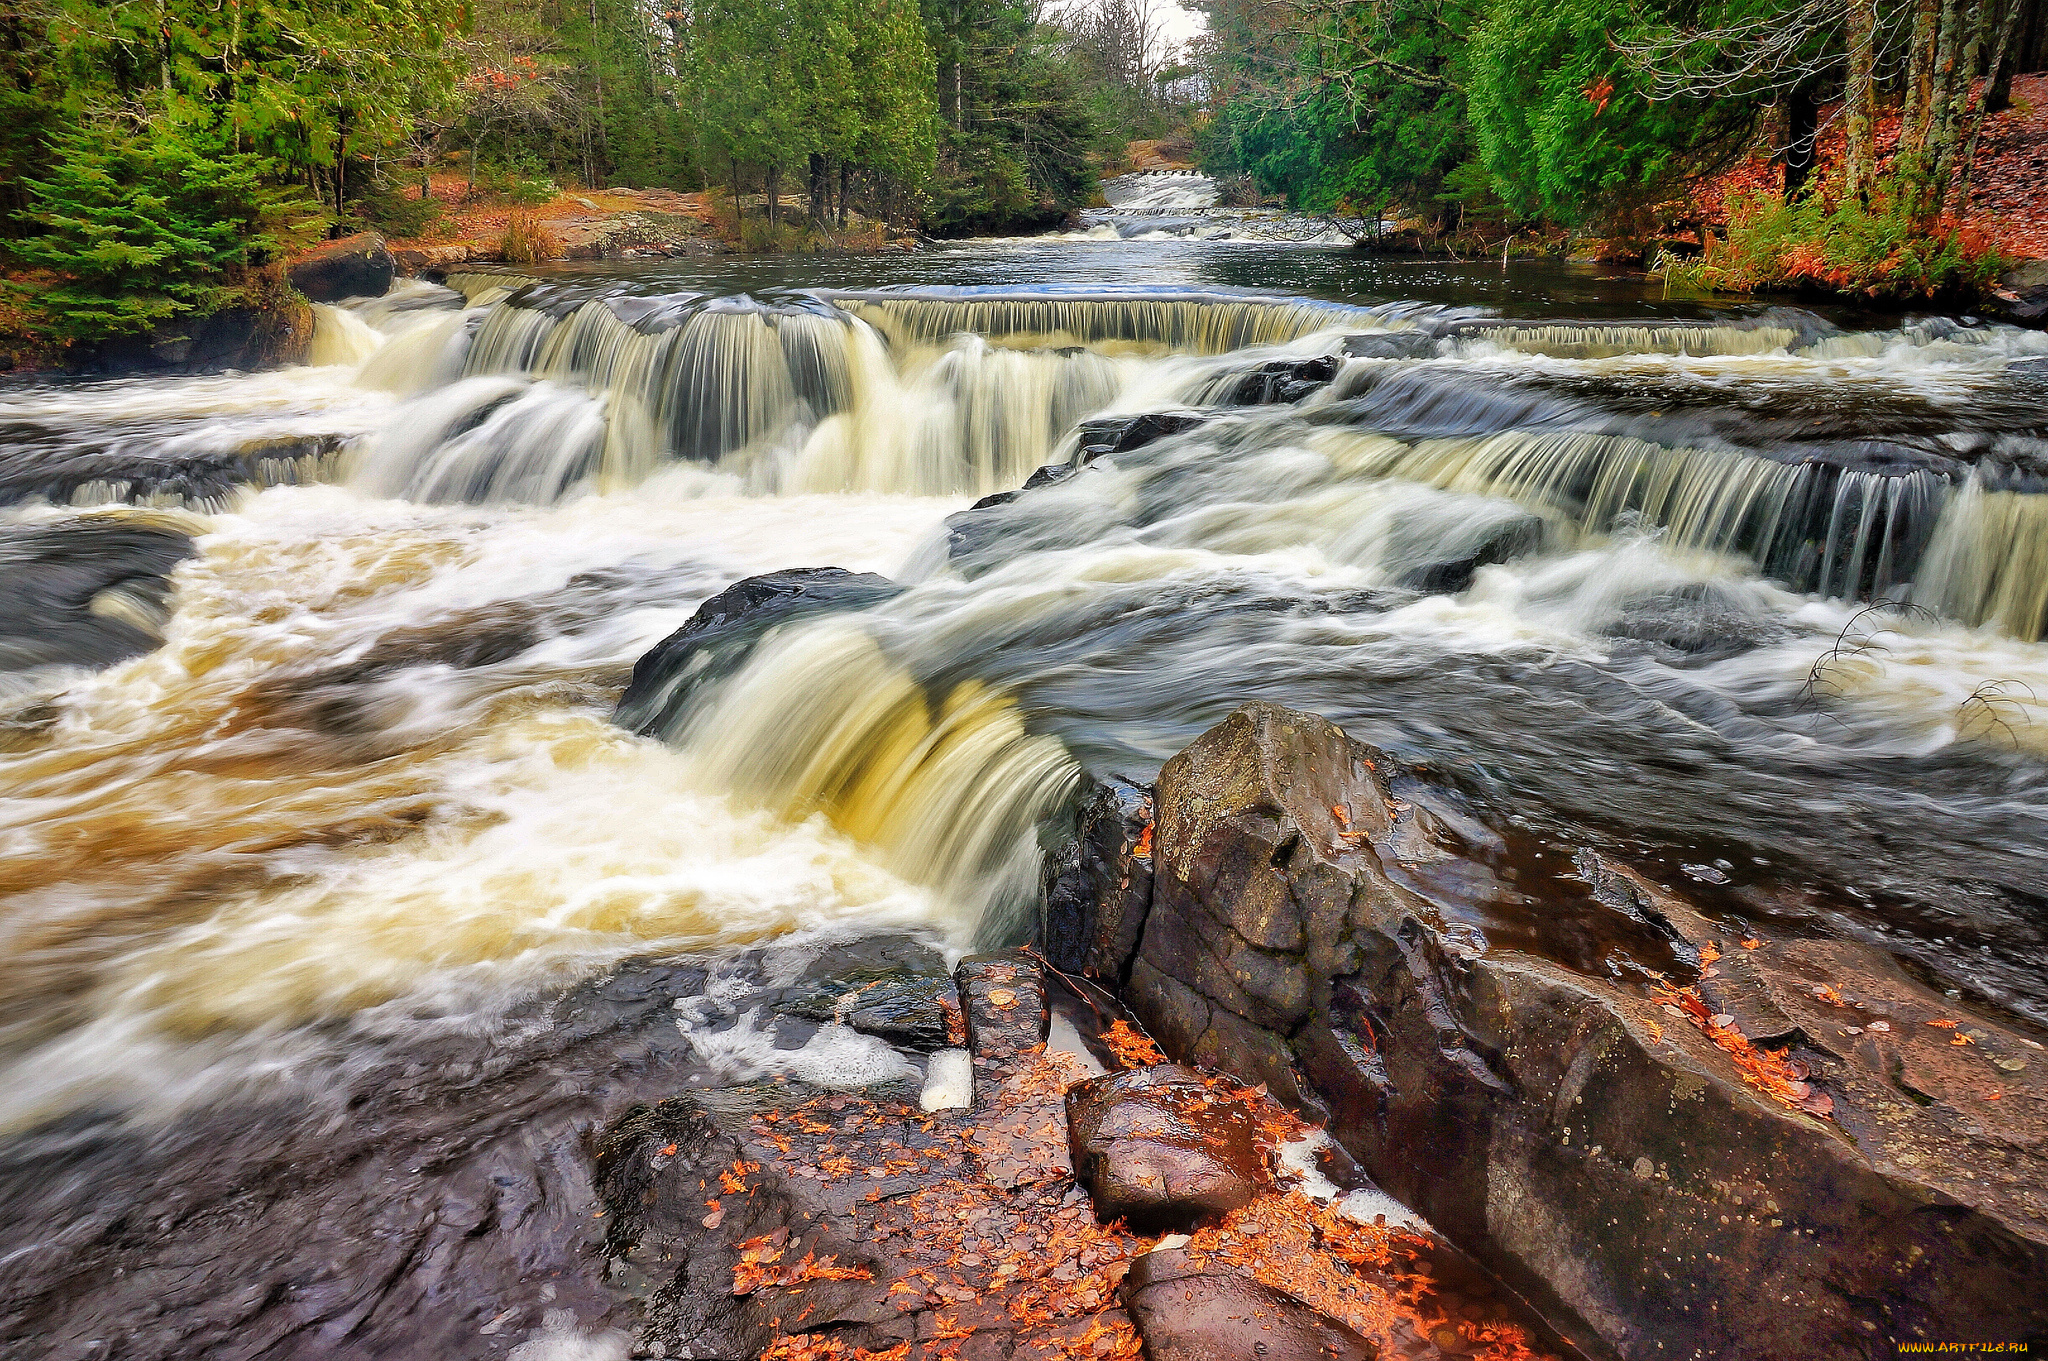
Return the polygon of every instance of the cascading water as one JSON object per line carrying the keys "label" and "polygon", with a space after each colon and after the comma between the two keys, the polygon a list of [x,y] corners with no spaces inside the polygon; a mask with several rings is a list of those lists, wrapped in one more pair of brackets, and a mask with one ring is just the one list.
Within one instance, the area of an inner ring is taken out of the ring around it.
{"label": "cascading water", "polygon": [[[124,1131],[169,1129],[212,1162],[193,1203],[218,1210],[283,1166],[319,1165],[333,1197],[280,1222],[368,1279],[409,1273],[355,1245],[414,1242],[345,1171],[393,1135],[391,1174],[481,1203],[512,1177],[546,1203],[581,1204],[498,1137],[577,1093],[629,1097],[669,1051],[632,1048],[594,1023],[524,1070],[563,996],[633,1007],[630,960],[730,961],[767,944],[910,930],[953,951],[1014,937],[1035,896],[1043,833],[1091,776],[1140,778],[1248,697],[1316,711],[1430,771],[1491,825],[1541,828],[1724,893],[1715,910],[1876,941],[1973,1003],[2048,1022],[2042,860],[2048,829],[2048,342],[2029,332],[1932,320],[1849,332],[1804,312],[1715,317],[1656,307],[1615,321],[1475,310],[1468,292],[1412,296],[1404,273],[1311,288],[1300,271],[1366,268],[1344,252],[1171,247],[1203,270],[1145,289],[1106,244],[968,247],[926,260],[787,262],[791,278],[464,275],[320,314],[315,366],[282,372],[0,388],[0,715],[0,1118],[16,1246],[66,1272],[61,1227],[101,1213],[98,1173],[36,1183],[36,1166],[123,1167]],[[664,643],[709,599],[755,573],[830,566],[889,576],[793,610]],[[147,1282],[110,1309],[155,1318]]]}

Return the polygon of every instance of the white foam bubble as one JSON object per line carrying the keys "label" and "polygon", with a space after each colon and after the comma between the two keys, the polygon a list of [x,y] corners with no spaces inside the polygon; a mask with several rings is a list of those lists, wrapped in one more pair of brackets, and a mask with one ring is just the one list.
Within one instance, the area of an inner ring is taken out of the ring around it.
{"label": "white foam bubble", "polygon": [[972,1062],[970,1053],[967,1049],[951,1048],[935,1052],[929,1057],[925,1084],[920,1095],[920,1105],[926,1112],[970,1107],[972,1100]]}

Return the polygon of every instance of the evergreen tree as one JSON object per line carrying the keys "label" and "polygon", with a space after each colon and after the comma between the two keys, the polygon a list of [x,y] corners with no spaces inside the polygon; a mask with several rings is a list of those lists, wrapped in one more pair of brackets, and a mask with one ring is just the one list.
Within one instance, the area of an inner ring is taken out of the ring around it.
{"label": "evergreen tree", "polygon": [[65,277],[37,300],[54,333],[63,339],[91,342],[142,331],[180,316],[213,311],[232,297],[232,273],[240,266],[263,262],[278,244],[269,230],[287,202],[264,182],[272,163],[250,153],[203,154],[178,133],[129,133],[112,124],[94,123],[68,130],[54,139],[55,163],[44,178],[27,180],[34,218],[46,231],[17,243],[16,256]]}

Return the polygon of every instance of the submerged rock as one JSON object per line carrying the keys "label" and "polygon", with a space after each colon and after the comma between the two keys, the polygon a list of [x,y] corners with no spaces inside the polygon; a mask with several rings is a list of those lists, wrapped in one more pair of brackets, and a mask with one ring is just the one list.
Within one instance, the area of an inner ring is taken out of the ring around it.
{"label": "submerged rock", "polygon": [[769,629],[795,619],[826,612],[867,608],[898,595],[903,588],[880,575],[832,567],[791,569],[746,578],[704,602],[688,621],[639,659],[615,713],[615,722],[643,735],[666,735],[681,714],[696,686],[735,672]]}
{"label": "submerged rock", "polygon": [[[2024,1034],[1930,991],[1879,950],[1846,941],[1733,939],[1731,933],[1644,877],[1597,856],[1600,881],[1621,876],[1646,944],[1613,947],[1601,972],[1496,943],[1464,924],[1498,854],[1429,814],[1399,763],[1311,715],[1250,703],[1167,763],[1157,786],[1150,899],[1128,968],[1127,999],[1170,1056],[1235,1073],[1321,1119],[1375,1180],[1499,1274],[1622,1357],[1890,1356],[1898,1339],[2037,1335],[2048,1318],[2048,1088],[2042,1051]],[[1491,900],[1493,911],[1548,915],[1542,880],[1526,871]],[[1104,935],[1079,949],[1113,951]]]}
{"label": "submerged rock", "polygon": [[153,650],[163,642],[162,630],[169,618],[170,571],[195,553],[191,536],[178,530],[107,516],[93,516],[72,521],[0,527],[0,673],[53,664],[102,666]]}
{"label": "submerged rock", "polygon": [[1066,1094],[1066,1113],[1075,1174],[1091,1194],[1100,1219],[1122,1219],[1143,1230],[1186,1229],[1248,1204],[1268,1178],[1253,1138],[1253,1114],[1232,1088],[1177,1065],[1156,1065],[1081,1082]]}
{"label": "submerged rock", "polygon": [[1546,532],[1542,518],[1525,513],[1489,527],[1476,542],[1466,542],[1454,555],[1409,568],[1396,579],[1397,586],[1427,594],[1458,594],[1470,588],[1481,567],[1500,564],[1541,551]]}

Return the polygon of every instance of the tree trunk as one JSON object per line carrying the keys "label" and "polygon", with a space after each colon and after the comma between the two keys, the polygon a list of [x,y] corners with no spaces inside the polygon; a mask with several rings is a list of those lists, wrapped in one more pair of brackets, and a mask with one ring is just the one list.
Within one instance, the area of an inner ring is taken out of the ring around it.
{"label": "tree trunk", "polygon": [[780,168],[779,163],[771,162],[766,171],[764,186],[766,195],[766,206],[767,218],[771,228],[779,223],[779,200]]}
{"label": "tree trunk", "polygon": [[839,230],[844,231],[848,224],[848,202],[851,174],[850,164],[842,159],[839,164],[838,186],[837,223]]}
{"label": "tree trunk", "polygon": [[743,222],[743,207],[740,196],[740,180],[737,157],[730,157],[730,164],[732,196],[731,201],[735,217],[736,230]]}
{"label": "tree trunk", "polygon": [[1848,0],[1846,29],[1848,65],[1844,96],[1844,117],[1847,142],[1845,172],[1847,193],[1860,199],[1868,193],[1875,168],[1875,56],[1877,21],[1875,0]]}
{"label": "tree trunk", "polygon": [[1942,10],[1941,0],[1914,0],[1908,73],[1902,99],[1899,156],[1902,166],[1909,173],[1925,173],[1924,157],[1929,133],[1934,100],[1936,45]]}
{"label": "tree trunk", "polygon": [[809,198],[811,219],[815,229],[824,231],[829,225],[826,216],[827,191],[826,184],[826,161],[822,154],[814,152],[809,155],[808,167],[809,175]]}
{"label": "tree trunk", "polygon": [[1983,0],[1983,21],[1979,27],[1980,41],[1988,47],[1985,63],[1986,78],[1981,97],[1976,98],[1968,119],[1967,135],[1959,154],[1955,206],[1957,217],[1968,216],[1971,176],[1977,144],[1985,117],[1991,111],[1998,71],[2005,66],[2011,52],[2013,36],[2019,16],[2020,0]]}

